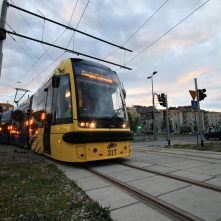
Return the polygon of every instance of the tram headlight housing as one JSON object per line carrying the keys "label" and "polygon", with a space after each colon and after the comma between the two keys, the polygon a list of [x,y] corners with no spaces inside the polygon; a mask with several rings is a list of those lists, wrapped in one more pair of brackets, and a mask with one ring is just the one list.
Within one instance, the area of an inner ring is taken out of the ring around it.
{"label": "tram headlight housing", "polygon": [[129,128],[129,126],[128,122],[124,122],[122,125],[122,128],[125,129]]}
{"label": "tram headlight housing", "polygon": [[78,125],[80,128],[96,128],[96,123],[92,122],[79,122]]}

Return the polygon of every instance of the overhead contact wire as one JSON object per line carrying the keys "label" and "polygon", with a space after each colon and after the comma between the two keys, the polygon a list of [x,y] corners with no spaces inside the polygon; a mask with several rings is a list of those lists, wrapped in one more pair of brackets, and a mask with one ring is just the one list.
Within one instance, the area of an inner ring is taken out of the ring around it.
{"label": "overhead contact wire", "polygon": [[[23,19],[31,30],[35,37],[38,39],[37,35],[35,33],[24,17],[18,9],[19,14],[21,15]],[[47,53],[51,60],[52,60],[52,58],[48,52]],[[42,46],[44,49],[45,50],[47,49],[42,45]],[[10,1],[15,5],[13,1],[13,0]]]}
{"label": "overhead contact wire", "polygon": [[[129,40],[133,38],[136,33],[149,21],[161,8],[169,1],[167,0],[152,14],[137,30],[127,39],[127,41],[121,46],[124,46]],[[116,50],[110,54],[108,55],[104,58],[103,59],[107,58],[108,57],[118,51],[120,49],[118,49]]]}
{"label": "overhead contact wire", "polygon": [[147,47],[144,49],[134,57],[125,64],[128,64],[129,63],[145,51],[157,42],[167,34],[175,28],[189,17],[202,7],[211,0],[208,0],[205,2],[196,9],[191,13],[179,22],[165,33],[157,39]]}

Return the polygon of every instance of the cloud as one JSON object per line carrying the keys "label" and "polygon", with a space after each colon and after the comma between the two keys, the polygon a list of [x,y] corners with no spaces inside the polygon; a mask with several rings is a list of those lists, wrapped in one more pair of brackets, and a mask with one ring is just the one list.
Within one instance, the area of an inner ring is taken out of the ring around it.
{"label": "cloud", "polygon": [[186,76],[179,77],[178,79],[178,83],[182,83],[181,84],[186,82],[187,81],[191,80],[202,74],[206,72],[207,71],[198,70],[200,71],[195,71],[185,75]]}
{"label": "cloud", "polygon": [[[127,92],[127,107],[136,104],[151,106],[152,102],[152,88],[151,81],[146,78],[152,75],[153,71],[157,71],[153,78],[154,92],[168,94],[169,106],[176,106],[190,104],[189,90],[194,89],[194,78],[197,78],[199,88],[206,88],[208,96],[202,103],[202,108],[214,108],[221,111],[221,103],[219,102],[220,76],[221,65],[220,60],[221,53],[219,49],[221,47],[220,14],[221,6],[218,0],[210,1],[192,15],[138,56],[133,58],[137,55],[206,1],[202,0],[189,0],[183,1],[169,0],[124,46],[134,51],[132,53],[119,50],[110,56],[106,60],[131,67],[132,71],[124,70],[112,65],[105,64],[117,72]],[[77,57],[85,59],[91,59],[66,52],[61,56],[63,50],[51,48],[45,53],[47,46],[14,36],[15,42],[8,34],[3,47],[3,60],[0,87],[0,102],[13,102],[16,87],[25,87],[34,93],[46,78],[63,59],[70,57]],[[105,1],[94,0],[89,3],[78,28],[83,31],[100,38],[122,45],[130,38],[145,21],[152,16],[166,0],[148,0],[126,1],[121,0]],[[22,12],[25,21],[17,10],[9,7],[6,22],[18,33],[43,40],[66,48],[70,42],[69,48],[102,59],[111,53],[118,49],[75,32],[75,38],[70,41],[73,31],[71,31],[27,14]],[[64,24],[68,23],[77,1],[64,0],[44,1],[32,0],[33,4],[25,0],[13,0],[16,5],[38,14],[42,13],[46,17]],[[76,27],[88,1],[82,0],[78,3],[71,21],[71,26]],[[20,78],[22,83],[16,83]],[[11,29],[6,25],[7,30]],[[34,65],[38,59],[40,60]],[[127,64],[132,58],[133,60]]]}

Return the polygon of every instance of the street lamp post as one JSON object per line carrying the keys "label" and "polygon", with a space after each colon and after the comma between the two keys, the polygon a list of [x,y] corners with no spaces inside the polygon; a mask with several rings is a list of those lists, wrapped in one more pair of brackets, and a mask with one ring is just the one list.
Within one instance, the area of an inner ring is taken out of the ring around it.
{"label": "street lamp post", "polygon": [[154,99],[153,86],[153,79],[152,79],[153,75],[154,75],[158,72],[154,71],[152,75],[152,76],[148,77],[147,78],[147,79],[151,79],[152,85],[152,96],[153,110],[153,119],[154,133],[154,137],[156,140],[156,128],[155,113]]}

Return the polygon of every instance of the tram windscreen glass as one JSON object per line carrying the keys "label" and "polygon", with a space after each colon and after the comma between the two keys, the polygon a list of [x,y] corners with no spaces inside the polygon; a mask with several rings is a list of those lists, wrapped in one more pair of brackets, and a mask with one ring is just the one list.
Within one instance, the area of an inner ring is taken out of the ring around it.
{"label": "tram windscreen glass", "polygon": [[107,71],[102,69],[89,66],[83,66],[79,67],[75,67],[76,81],[76,89],[78,101],[78,108],[80,117],[87,118],[102,118],[113,119],[113,117],[119,118],[124,120],[128,118],[127,115],[124,99],[120,83],[117,74],[111,71]]}

